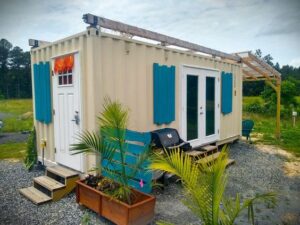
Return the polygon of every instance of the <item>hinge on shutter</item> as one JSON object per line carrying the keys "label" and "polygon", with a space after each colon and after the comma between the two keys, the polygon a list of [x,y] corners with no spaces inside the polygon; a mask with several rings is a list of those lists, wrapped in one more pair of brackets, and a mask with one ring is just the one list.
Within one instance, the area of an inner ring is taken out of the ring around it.
{"label": "hinge on shutter", "polygon": [[57,152],[56,148],[55,146],[54,150],[55,154]]}
{"label": "hinge on shutter", "polygon": [[53,115],[55,115],[55,109],[53,109]]}
{"label": "hinge on shutter", "polygon": [[220,82],[220,78],[218,76],[218,82]]}
{"label": "hinge on shutter", "polygon": [[218,135],[219,133],[219,128],[218,130]]}

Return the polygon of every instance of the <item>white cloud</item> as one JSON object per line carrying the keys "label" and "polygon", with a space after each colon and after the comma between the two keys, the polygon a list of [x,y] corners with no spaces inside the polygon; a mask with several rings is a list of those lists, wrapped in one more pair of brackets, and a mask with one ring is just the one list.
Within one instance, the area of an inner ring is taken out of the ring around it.
{"label": "white cloud", "polygon": [[77,0],[8,0],[10,1],[0,0],[0,38],[4,38],[28,51],[27,39],[32,38],[53,41],[84,30],[87,25],[82,22],[82,14],[90,13],[155,31],[219,50],[227,52],[235,52],[245,50],[254,50],[260,48],[264,54],[271,54],[281,64],[286,64],[299,56],[300,48],[299,40],[300,22],[300,0],[289,0],[289,4],[280,0],[252,0],[242,1],[220,0],[188,0],[184,1],[176,0],[126,0],[108,1],[91,0],[87,1]]}
{"label": "white cloud", "polygon": [[292,59],[289,64],[290,65],[294,67],[300,67],[300,57],[297,58],[293,59]]}

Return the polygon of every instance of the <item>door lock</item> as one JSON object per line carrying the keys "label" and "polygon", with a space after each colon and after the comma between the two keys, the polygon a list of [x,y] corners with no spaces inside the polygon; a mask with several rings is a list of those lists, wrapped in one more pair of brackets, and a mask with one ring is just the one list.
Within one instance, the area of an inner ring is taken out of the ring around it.
{"label": "door lock", "polygon": [[75,111],[74,119],[71,121],[74,121],[76,125],[79,125],[80,122],[79,113],[78,111]]}

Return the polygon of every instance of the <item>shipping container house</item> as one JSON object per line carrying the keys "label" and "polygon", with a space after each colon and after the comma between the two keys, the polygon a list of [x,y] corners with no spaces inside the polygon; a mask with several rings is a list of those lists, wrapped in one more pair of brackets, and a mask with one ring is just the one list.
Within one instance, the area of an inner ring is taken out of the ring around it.
{"label": "shipping container house", "polygon": [[[120,101],[130,109],[129,129],[142,132],[147,132],[166,127],[176,128],[183,139],[190,142],[193,147],[211,144],[219,145],[237,140],[241,136],[242,113],[242,65],[237,61],[226,58],[204,54],[198,52],[167,45],[163,43],[156,43],[115,32],[110,32],[91,26],[81,33],[50,43],[36,41],[31,51],[33,93],[34,105],[34,122],[36,129],[38,142],[46,141],[45,152],[45,159],[47,163],[57,163],[85,173],[89,168],[96,166],[95,156],[89,155],[70,155],[69,146],[76,141],[75,135],[82,130],[97,131],[98,127],[97,117],[102,108],[105,97]],[[39,159],[42,154],[42,148],[38,145]]]}

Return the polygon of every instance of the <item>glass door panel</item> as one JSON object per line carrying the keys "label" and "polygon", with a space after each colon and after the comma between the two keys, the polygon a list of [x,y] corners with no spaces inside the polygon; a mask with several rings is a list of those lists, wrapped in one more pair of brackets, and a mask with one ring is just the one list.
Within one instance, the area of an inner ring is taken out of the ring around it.
{"label": "glass door panel", "polygon": [[206,107],[205,120],[206,127],[205,132],[206,136],[212,135],[215,134],[215,77],[206,77],[206,104],[205,102]]}
{"label": "glass door panel", "polygon": [[192,75],[187,75],[187,125],[187,140],[191,140],[198,139],[198,76]]}

